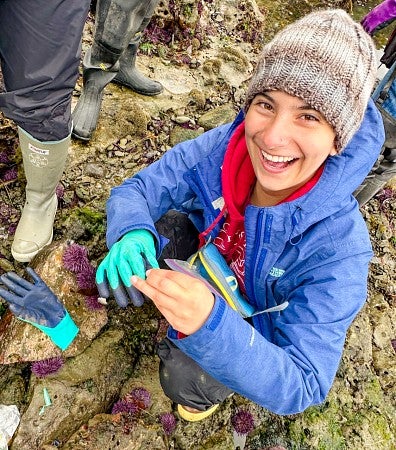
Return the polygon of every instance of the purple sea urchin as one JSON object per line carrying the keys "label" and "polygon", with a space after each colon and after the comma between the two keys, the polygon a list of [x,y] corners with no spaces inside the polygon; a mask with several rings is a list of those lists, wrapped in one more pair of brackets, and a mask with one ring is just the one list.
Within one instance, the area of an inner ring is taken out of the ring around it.
{"label": "purple sea urchin", "polygon": [[129,393],[125,395],[124,400],[128,402],[136,404],[139,409],[142,410],[149,408],[151,404],[151,395],[145,388],[141,387],[139,388],[135,388]]}
{"label": "purple sea urchin", "polygon": [[73,243],[66,248],[66,249],[63,255],[63,264],[66,269],[74,273],[78,273],[84,271],[91,265],[88,258],[88,254],[87,249],[83,246]]}
{"label": "purple sea urchin", "polygon": [[105,307],[100,303],[98,301],[98,296],[96,295],[90,295],[85,297],[85,304],[88,310],[89,310],[93,311],[102,309]]}
{"label": "purple sea urchin", "polygon": [[166,436],[170,436],[175,430],[176,426],[176,420],[175,416],[171,413],[167,412],[168,413],[162,413],[159,418],[163,428],[163,430]]}
{"label": "purple sea urchin", "polygon": [[394,192],[391,188],[384,188],[381,192],[377,194],[377,196],[378,200],[382,203],[387,200],[395,198],[396,194],[395,190]]}
{"label": "purple sea urchin", "polygon": [[18,176],[17,169],[14,167],[12,167],[4,172],[2,176],[2,180],[6,182],[9,181],[17,179],[17,174]]}
{"label": "purple sea urchin", "polygon": [[40,378],[43,378],[49,375],[57,373],[63,365],[65,360],[60,356],[55,357],[39,361],[36,361],[31,364],[31,370],[33,374]]}
{"label": "purple sea urchin", "polygon": [[9,164],[10,162],[9,156],[6,151],[5,153],[4,151],[0,152],[0,164]]}
{"label": "purple sea urchin", "polygon": [[60,183],[59,183],[56,188],[56,190],[55,192],[58,199],[63,199],[65,191],[65,190],[64,186]]}
{"label": "purple sea urchin", "polygon": [[78,286],[81,289],[87,290],[96,288],[95,277],[95,268],[91,265],[89,264],[88,266],[84,267],[84,269],[76,274],[76,278]]}
{"label": "purple sea urchin", "polygon": [[255,425],[253,416],[248,410],[241,409],[235,413],[231,418],[231,422],[233,426],[236,433],[240,435],[246,435],[253,430]]}
{"label": "purple sea urchin", "polygon": [[139,407],[135,404],[127,401],[125,400],[119,400],[113,405],[111,413],[113,414],[124,413],[134,415],[139,412]]}
{"label": "purple sea urchin", "polygon": [[141,411],[146,409],[150,406],[151,402],[151,397],[149,393],[146,389],[141,387],[142,388],[136,388],[119,400],[114,404],[112,410],[112,414],[122,413],[126,413],[131,415],[135,415]]}
{"label": "purple sea urchin", "polygon": [[8,233],[12,236],[14,235],[17,227],[17,223],[13,223],[9,225],[8,229]]}

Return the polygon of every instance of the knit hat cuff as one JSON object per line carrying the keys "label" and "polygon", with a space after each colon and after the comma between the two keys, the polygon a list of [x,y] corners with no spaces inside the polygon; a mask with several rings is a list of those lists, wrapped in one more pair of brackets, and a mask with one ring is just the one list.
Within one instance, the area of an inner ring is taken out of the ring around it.
{"label": "knit hat cuff", "polygon": [[291,95],[301,98],[322,114],[335,130],[338,150],[342,150],[360,126],[375,79],[376,67],[375,48],[372,40],[359,24],[353,21],[344,10],[328,10],[314,12],[282,30],[270,43],[265,46],[247,92],[245,107],[246,112],[254,97],[267,90],[281,90]]}

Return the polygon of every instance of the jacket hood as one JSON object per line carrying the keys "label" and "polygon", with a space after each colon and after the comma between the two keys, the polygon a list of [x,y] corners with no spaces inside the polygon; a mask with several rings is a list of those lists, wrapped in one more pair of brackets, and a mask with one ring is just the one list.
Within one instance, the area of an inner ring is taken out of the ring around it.
{"label": "jacket hood", "polygon": [[[309,192],[294,200],[271,207],[266,208],[275,216],[292,218],[289,224],[284,224],[290,232],[289,237],[293,238],[301,234],[309,227],[315,223],[338,212],[343,208],[358,209],[358,205],[353,193],[366,177],[377,159],[384,142],[385,136],[382,118],[372,99],[370,99],[362,123],[360,127],[341,154],[329,157],[325,163],[323,172],[319,180]],[[237,116],[233,123],[221,126],[216,130],[207,131],[213,139],[205,146],[211,149],[203,160],[197,163],[197,166],[188,173],[189,182],[196,191],[205,191],[204,197],[212,200],[207,200],[208,204],[224,193],[216,192],[206,192],[205,187],[214,185],[213,179],[219,177],[222,169],[222,165],[227,145],[236,129],[244,119],[244,114],[242,110]],[[213,211],[213,216],[207,218],[206,224],[196,224],[197,228],[203,230],[210,226],[221,211],[220,207]],[[200,183],[196,182],[195,174],[196,168],[199,173]]]}
{"label": "jacket hood", "polygon": [[278,206],[288,206],[292,209],[294,228],[292,235],[294,236],[299,234],[312,224],[333,214],[349,204],[351,208],[358,203],[353,196],[353,192],[363,181],[372,168],[378,157],[385,139],[383,123],[381,116],[373,101],[370,98],[362,124],[342,153],[329,157],[325,163],[324,170],[321,177],[315,186],[306,194],[294,201]]}

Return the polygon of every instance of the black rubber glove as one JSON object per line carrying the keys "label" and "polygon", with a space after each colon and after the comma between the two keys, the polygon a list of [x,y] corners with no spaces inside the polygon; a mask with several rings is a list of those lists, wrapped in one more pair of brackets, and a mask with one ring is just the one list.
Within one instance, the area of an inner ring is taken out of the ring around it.
{"label": "black rubber glove", "polygon": [[1,282],[9,289],[0,287],[0,296],[8,302],[10,309],[16,317],[31,324],[42,331],[49,336],[54,343],[64,351],[74,339],[79,330],[73,320],[64,306],[46,284],[33,269],[28,267],[26,270],[32,278],[34,282],[32,283],[22,278],[13,272],[8,272],[0,277]]}

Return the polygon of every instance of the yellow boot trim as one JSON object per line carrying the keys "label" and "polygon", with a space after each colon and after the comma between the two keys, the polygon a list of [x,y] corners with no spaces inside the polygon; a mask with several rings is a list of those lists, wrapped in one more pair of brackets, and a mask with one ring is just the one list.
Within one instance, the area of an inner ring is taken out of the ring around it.
{"label": "yellow boot trim", "polygon": [[177,408],[178,413],[180,417],[187,421],[191,422],[195,422],[200,421],[212,415],[219,406],[219,404],[215,404],[207,410],[195,413],[190,412],[185,409],[182,405],[178,405]]}

